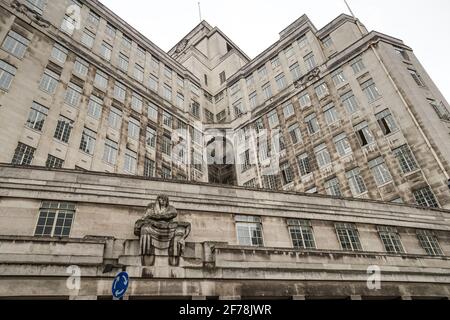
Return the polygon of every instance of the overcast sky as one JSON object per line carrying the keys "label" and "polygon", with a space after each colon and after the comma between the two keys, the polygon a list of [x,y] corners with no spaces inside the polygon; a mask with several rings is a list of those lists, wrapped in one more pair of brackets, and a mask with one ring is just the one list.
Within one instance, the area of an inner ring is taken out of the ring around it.
{"label": "overcast sky", "polygon": [[[418,57],[447,99],[450,99],[450,61],[449,56],[450,50],[450,0],[348,0],[355,14],[366,26],[369,30],[376,30],[401,39],[408,45],[412,47]],[[218,27],[248,55],[252,58],[278,40],[278,33],[303,14],[307,14],[318,29],[324,26],[341,13],[348,13],[343,0],[276,0],[272,1],[262,0],[201,0],[202,18],[212,25]],[[164,0],[160,1],[148,0],[99,0],[165,51],[169,50],[199,23],[198,0]]]}

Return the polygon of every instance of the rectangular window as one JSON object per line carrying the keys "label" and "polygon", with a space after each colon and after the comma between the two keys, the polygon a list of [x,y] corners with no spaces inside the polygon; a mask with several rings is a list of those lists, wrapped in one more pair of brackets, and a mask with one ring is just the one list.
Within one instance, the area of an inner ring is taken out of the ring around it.
{"label": "rectangular window", "polygon": [[308,44],[308,40],[306,36],[307,35],[305,35],[300,38],[299,38],[297,42],[299,47],[301,48],[299,49],[301,49],[305,48]]}
{"label": "rectangular window", "polygon": [[244,112],[243,106],[241,101],[240,100],[234,103],[233,104],[233,108],[235,116],[235,118],[238,118],[242,116]]}
{"label": "rectangular window", "polygon": [[171,179],[172,177],[172,172],[170,168],[165,166],[162,166],[161,177],[161,178],[166,179]]}
{"label": "rectangular window", "polygon": [[141,66],[136,64],[134,68],[133,76],[137,81],[142,82],[144,81],[144,68]]}
{"label": "rectangular window", "polygon": [[167,78],[171,79],[172,77],[172,69],[171,69],[167,66],[165,66],[164,69],[164,74]]}
{"label": "rectangular window", "polygon": [[142,111],[143,103],[143,99],[142,97],[138,95],[133,93],[132,95],[131,104],[131,108],[135,111],[139,113],[143,112]]}
{"label": "rectangular window", "polygon": [[55,138],[65,143],[68,143],[70,136],[72,128],[72,121],[60,115],[55,132],[54,137]]}
{"label": "rectangular window", "polygon": [[32,161],[33,161],[34,155],[36,149],[34,148],[19,142],[19,143],[16,149],[12,160],[12,164],[15,165],[31,165]]}
{"label": "rectangular window", "polygon": [[42,77],[40,84],[40,90],[41,90],[50,94],[54,94],[56,90],[59,80],[60,76],[54,72],[48,69],[46,69]]}
{"label": "rectangular window", "polygon": [[359,108],[358,105],[357,101],[352,91],[350,91],[345,94],[341,96],[341,100],[348,114],[353,114],[357,112]]}
{"label": "rectangular window", "polygon": [[160,62],[157,58],[153,57],[151,59],[151,66],[153,70],[158,71],[159,71]]}
{"label": "rectangular window", "polygon": [[351,64],[351,66],[355,74],[357,74],[359,73],[365,69],[365,66],[363,62],[361,57],[356,58]]}
{"label": "rectangular window", "polygon": [[131,118],[128,123],[128,137],[134,140],[139,140],[140,132],[140,121],[133,118]]}
{"label": "rectangular window", "polygon": [[97,69],[94,81],[94,85],[98,88],[104,90],[107,88],[108,82],[108,75],[103,72]]}
{"label": "rectangular window", "polygon": [[162,137],[161,150],[163,154],[170,156],[171,156],[172,150],[172,142],[170,137],[165,135],[163,136]]}
{"label": "rectangular window", "polygon": [[109,61],[111,60],[112,52],[112,46],[104,42],[103,42],[100,49],[100,53],[101,57],[107,61]]}
{"label": "rectangular window", "polygon": [[252,93],[249,96],[249,102],[250,106],[252,109],[257,107],[257,95],[256,91]]}
{"label": "rectangular window", "polygon": [[392,115],[388,109],[385,110],[377,114],[376,113],[376,117],[380,127],[385,135],[391,134],[392,133],[398,130],[398,128],[396,124]]}
{"label": "rectangular window", "polygon": [[294,145],[300,142],[302,142],[302,137],[300,128],[298,123],[291,125],[288,129],[289,134]]}
{"label": "rectangular window", "polygon": [[28,118],[26,125],[26,126],[30,128],[38,131],[42,131],[44,123],[48,114],[49,109],[35,102],[33,102]]}
{"label": "rectangular window", "polygon": [[110,24],[108,22],[105,30],[105,33],[109,36],[114,38],[116,34],[116,28]]}
{"label": "rectangular window", "polygon": [[386,252],[391,253],[405,253],[405,252],[402,245],[399,234],[396,228],[392,227],[378,226],[378,232],[381,239],[384,245]]}
{"label": "rectangular window", "polygon": [[280,66],[281,65],[279,57],[274,57],[271,61],[272,68],[274,69]]}
{"label": "rectangular window", "polygon": [[67,59],[68,51],[67,49],[63,47],[58,44],[55,44],[53,47],[51,55],[52,58],[61,64],[63,64],[65,63]]}
{"label": "rectangular window", "polygon": [[313,53],[310,53],[304,57],[304,61],[306,65],[306,68],[307,72],[311,71],[313,69],[317,66],[316,64],[315,57]]}
{"label": "rectangular window", "polygon": [[421,76],[416,71],[412,69],[408,69],[408,70],[416,84],[420,87],[425,87],[425,85],[424,81],[423,81]]}
{"label": "rectangular window", "polygon": [[418,230],[417,232],[417,236],[420,243],[428,255],[433,256],[442,256],[443,252],[440,247],[438,239],[432,231],[424,230]]}
{"label": "rectangular window", "polygon": [[276,76],[275,80],[277,84],[279,90],[283,90],[287,85],[286,79],[283,73]]}
{"label": "rectangular window", "polygon": [[393,150],[393,152],[399,163],[401,169],[404,174],[406,174],[414,171],[418,169],[420,169],[419,168],[414,156],[411,151],[408,145],[405,145]]}
{"label": "rectangular window", "polygon": [[375,138],[374,137],[369,129],[368,125],[369,124],[365,121],[354,127],[354,130],[357,136],[359,142],[362,147],[369,145],[375,142]]}
{"label": "rectangular window", "polygon": [[363,91],[366,95],[368,99],[369,102],[373,102],[380,98],[382,96],[381,95],[372,78],[369,80],[361,84],[361,87]]}
{"label": "rectangular window", "polygon": [[146,145],[151,148],[155,148],[156,147],[156,143],[157,137],[156,130],[150,127],[147,127],[146,136]]}
{"label": "rectangular window", "polygon": [[146,50],[139,45],[138,44],[136,54],[139,59],[145,59],[146,55]]}
{"label": "rectangular window", "polygon": [[118,144],[115,142],[109,139],[106,139],[104,152],[103,156],[103,160],[108,163],[112,165],[115,165],[117,161],[118,148]]}
{"label": "rectangular window", "polygon": [[267,76],[268,72],[267,74],[267,70],[266,66],[263,66],[258,69],[258,74],[260,78],[262,78],[266,76]]}
{"label": "rectangular window", "polygon": [[249,87],[255,84],[255,80],[253,75],[249,75],[246,79],[246,83],[248,87]]}
{"label": "rectangular window", "polygon": [[118,66],[122,71],[127,72],[129,64],[129,58],[125,55],[121,53],[119,55]]}
{"label": "rectangular window", "polygon": [[251,151],[247,150],[245,152],[240,155],[241,167],[241,172],[244,172],[250,169],[251,168],[250,159],[250,152]]}
{"label": "rectangular window", "polygon": [[308,133],[311,135],[315,134],[320,131],[320,129],[316,114],[314,113],[305,118],[305,122],[307,125]]}
{"label": "rectangular window", "polygon": [[108,119],[108,123],[110,127],[116,130],[120,130],[121,129],[122,121],[122,111],[119,109],[115,107],[111,107]]}
{"label": "rectangular window", "polygon": [[346,79],[344,75],[343,70],[339,70],[335,72],[334,72],[332,76],[333,81],[335,86],[338,86],[346,82]]}
{"label": "rectangular window", "polygon": [[87,29],[85,29],[82,36],[81,41],[81,43],[89,49],[93,47],[95,39],[95,34]]}
{"label": "rectangular window", "polygon": [[328,37],[325,37],[322,41],[324,47],[327,48],[331,48],[333,46],[333,42],[331,37],[330,36],[326,36]]}
{"label": "rectangular window", "polygon": [[326,144],[322,144],[314,148],[315,155],[319,166],[321,168],[326,167],[331,164],[331,157],[329,152],[328,151]]}
{"label": "rectangular window", "polygon": [[191,105],[191,114],[197,118],[200,118],[200,113],[201,115],[200,108],[200,104],[196,101],[192,100]]}
{"label": "rectangular window", "polygon": [[87,76],[89,69],[89,64],[85,61],[77,57],[74,66],[74,72],[79,75],[83,77]]}
{"label": "rectangular window", "polygon": [[26,0],[25,3],[26,6],[35,11],[42,16],[46,1],[47,0]]}
{"label": "rectangular window", "polygon": [[88,22],[95,26],[97,26],[99,24],[100,20],[100,16],[96,13],[92,11],[90,11],[88,17]]}
{"label": "rectangular window", "polygon": [[439,205],[435,196],[430,187],[426,187],[412,192],[416,201],[417,205],[425,207],[437,208],[440,206]]}
{"label": "rectangular window", "polygon": [[339,116],[336,108],[333,103],[329,103],[331,104],[326,105],[323,110],[324,110],[324,114],[325,118],[327,124],[330,125],[339,121]]}
{"label": "rectangular window", "polygon": [[168,127],[172,129],[173,119],[172,115],[164,111],[163,114],[163,124]]}
{"label": "rectangular window", "polygon": [[400,48],[395,48],[395,51],[403,60],[410,61],[409,55],[407,53],[404,49]]}
{"label": "rectangular window", "polygon": [[116,82],[114,88],[114,98],[121,102],[123,102],[125,101],[126,93],[126,87],[122,84],[118,82]]}
{"label": "rectangular window", "polygon": [[151,103],[149,103],[148,108],[148,118],[155,122],[157,122],[158,116],[158,107],[155,105]]}
{"label": "rectangular window", "polygon": [[21,35],[11,30],[9,32],[2,45],[2,49],[16,57],[20,59],[22,59],[23,58],[30,43],[30,40],[29,40]]}
{"label": "rectangular window", "polygon": [[130,49],[132,45],[132,41],[128,36],[124,35],[123,34],[122,40],[122,44],[125,48]]}
{"label": "rectangular window", "polygon": [[310,162],[308,154],[304,153],[306,154],[304,154],[297,156],[297,161],[299,169],[301,176],[305,176],[310,174],[311,173],[312,173]]}
{"label": "rectangular window", "polygon": [[348,180],[353,196],[358,196],[368,191],[367,190],[367,189],[363,179],[360,173],[360,169],[358,168],[353,169],[353,170],[346,172],[346,176]]}
{"label": "rectangular window", "polygon": [[101,116],[102,112],[103,104],[103,100],[93,95],[92,95],[89,100],[87,113],[88,115],[89,116],[97,120],[99,120]]}
{"label": "rectangular window", "polygon": [[159,91],[158,90],[158,78],[152,75],[150,75],[149,80],[149,86],[150,90],[154,91],[155,92]]}
{"label": "rectangular window", "polygon": [[2,60],[0,60],[0,89],[7,91],[10,89],[12,81],[16,74],[17,69],[11,65],[7,63]]}
{"label": "rectangular window", "polygon": [[352,149],[347,136],[346,133],[342,133],[335,137],[333,139],[337,151],[340,157],[343,157],[352,154]]}
{"label": "rectangular window", "polygon": [[279,125],[279,120],[278,115],[276,111],[277,110],[274,110],[268,114],[268,120],[270,128],[274,128]]}
{"label": "rectangular window", "polygon": [[295,81],[299,79],[302,76],[299,64],[298,63],[298,62],[290,66],[290,70],[292,77],[293,81]]}
{"label": "rectangular window", "polygon": [[379,186],[383,185],[392,181],[392,177],[387,166],[383,157],[379,157],[369,162],[369,167],[372,172],[373,175],[378,186]]}
{"label": "rectangular window", "polygon": [[82,88],[78,86],[71,82],[69,82],[67,90],[65,96],[65,103],[75,108],[79,106],[82,94]]}
{"label": "rectangular window", "polygon": [[155,161],[150,159],[146,157],[144,161],[144,177],[154,177],[156,176],[155,171]]}
{"label": "rectangular window", "polygon": [[220,85],[221,85],[226,82],[226,76],[225,71],[224,71],[220,73],[219,77],[220,81]]}
{"label": "rectangular window", "polygon": [[290,235],[293,242],[293,247],[296,249],[315,249],[316,247],[314,238],[313,234],[313,230],[310,221],[301,220],[293,219],[288,219],[287,222]]}
{"label": "rectangular window", "polygon": [[301,109],[312,106],[311,105],[311,99],[309,94],[307,93],[305,93],[300,96],[299,97],[299,102]]}
{"label": "rectangular window", "polygon": [[337,223],[335,226],[339,241],[343,250],[350,251],[362,251],[362,247],[359,238],[359,234],[357,229],[355,225],[347,223]]}
{"label": "rectangular window", "polygon": [[176,103],[178,108],[183,109],[184,105],[184,101],[185,101],[183,94],[179,93],[177,93],[177,98]]}
{"label": "rectangular window", "polygon": [[283,185],[286,185],[292,183],[294,180],[294,173],[289,163],[287,162],[280,165],[280,170],[283,183]]}
{"label": "rectangular window", "polygon": [[263,178],[263,187],[266,189],[272,190],[276,190],[277,188],[277,176],[273,175],[264,175]]}
{"label": "rectangular window", "polygon": [[285,119],[287,119],[294,115],[295,115],[295,113],[294,108],[292,103],[287,103],[283,108],[283,112]]}
{"label": "rectangular window", "polygon": [[95,146],[96,140],[96,133],[88,128],[84,128],[81,140],[80,146],[80,150],[88,154],[93,155],[94,153]]}
{"label": "rectangular window", "polygon": [[234,99],[240,98],[240,88],[239,83],[235,83],[230,89],[231,97],[232,95]]}
{"label": "rectangular window", "polygon": [[48,155],[48,157],[46,163],[46,167],[49,168],[62,168],[64,161],[64,160],[58,158],[51,155]]}
{"label": "rectangular window", "polygon": [[124,166],[124,172],[132,174],[136,174],[137,168],[137,153],[127,149],[125,153]]}
{"label": "rectangular window", "polygon": [[165,99],[169,101],[173,100],[172,99],[172,88],[166,84],[164,84],[163,89],[163,94]]}
{"label": "rectangular window", "polygon": [[315,87],[315,91],[317,96],[318,96],[319,100],[329,95],[329,92],[328,87],[326,83],[321,83],[321,84]]}
{"label": "rectangular window", "polygon": [[34,235],[38,237],[69,237],[74,218],[75,212],[75,204],[63,202],[52,202],[44,201],[39,211],[39,217]]}
{"label": "rectangular window", "polygon": [[238,244],[242,246],[258,246],[262,247],[263,245],[261,218],[260,217],[235,215],[235,219],[236,223],[236,228]]}
{"label": "rectangular window", "polygon": [[287,59],[288,59],[293,56],[295,55],[295,53],[292,46],[289,46],[284,52]]}
{"label": "rectangular window", "polygon": [[65,14],[60,29],[64,32],[71,36],[74,32],[77,27],[77,22],[73,15]]}
{"label": "rectangular window", "polygon": [[326,181],[325,184],[326,193],[331,196],[341,197],[343,196],[341,190],[340,183],[338,178],[333,178],[333,179]]}

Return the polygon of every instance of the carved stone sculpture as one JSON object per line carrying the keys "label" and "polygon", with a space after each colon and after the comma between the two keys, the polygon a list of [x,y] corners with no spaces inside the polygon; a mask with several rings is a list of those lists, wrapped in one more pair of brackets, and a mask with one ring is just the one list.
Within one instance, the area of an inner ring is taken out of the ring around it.
{"label": "carved stone sculpture", "polygon": [[184,248],[184,242],[190,232],[191,227],[190,223],[173,221],[177,216],[177,212],[175,208],[169,204],[169,198],[165,195],[159,195],[154,203],[148,204],[144,217],[135,222],[134,234],[140,237],[140,252],[142,259],[142,265],[153,266],[155,262],[155,249],[168,250],[169,264],[173,266],[179,265],[179,260]]}

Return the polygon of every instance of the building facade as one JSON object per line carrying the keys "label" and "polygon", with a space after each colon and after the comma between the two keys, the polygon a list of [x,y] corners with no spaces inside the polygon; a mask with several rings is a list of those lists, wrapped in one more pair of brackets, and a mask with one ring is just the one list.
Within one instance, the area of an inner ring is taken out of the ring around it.
{"label": "building facade", "polygon": [[[449,212],[450,206],[450,110],[447,102],[408,46],[398,39],[365,28],[359,21],[343,13],[320,30],[304,15],[281,32],[278,41],[252,60],[230,38],[204,20],[166,53],[98,1],[59,0],[0,0],[0,193],[0,288],[0,297],[108,297],[112,275],[125,268],[134,280],[129,298],[174,297],[219,297],[224,298],[291,297],[448,297]],[[147,267],[139,258],[139,239],[133,232],[133,225],[143,214],[145,207],[161,193],[167,194],[179,213],[178,220],[190,222],[191,229],[178,265],[167,265],[167,252],[157,252],[155,264]],[[66,287],[67,268],[78,267],[85,283],[75,294]],[[367,283],[368,273],[381,269],[383,289],[371,288]]]}

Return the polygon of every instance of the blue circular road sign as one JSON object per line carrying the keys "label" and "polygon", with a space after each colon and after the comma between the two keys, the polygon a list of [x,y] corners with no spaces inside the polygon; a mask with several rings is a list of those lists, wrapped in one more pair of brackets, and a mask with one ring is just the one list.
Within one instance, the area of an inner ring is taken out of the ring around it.
{"label": "blue circular road sign", "polygon": [[125,294],[128,288],[129,284],[129,276],[127,272],[119,272],[114,279],[112,286],[112,294],[114,298],[118,299],[122,298]]}

